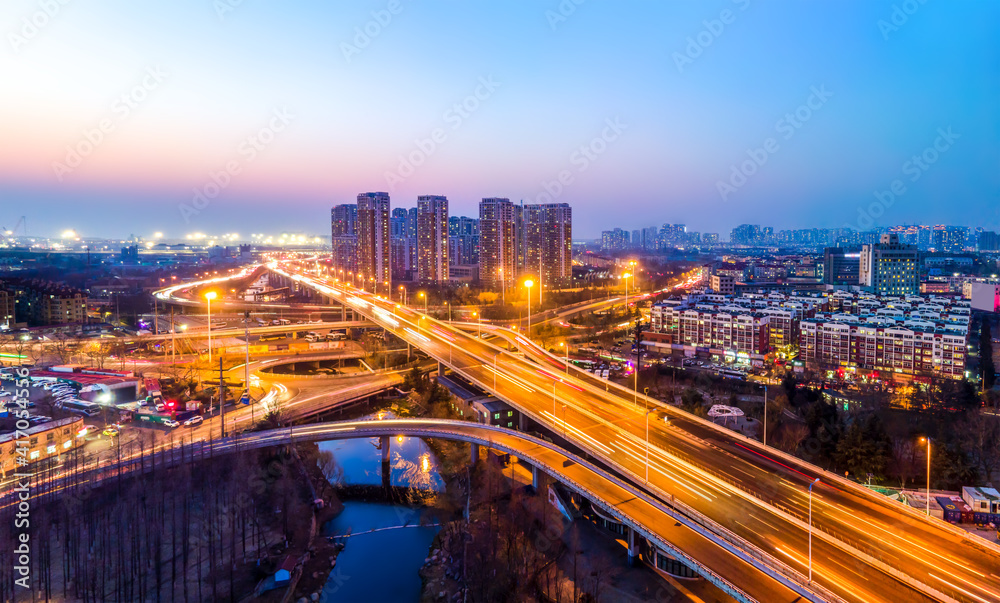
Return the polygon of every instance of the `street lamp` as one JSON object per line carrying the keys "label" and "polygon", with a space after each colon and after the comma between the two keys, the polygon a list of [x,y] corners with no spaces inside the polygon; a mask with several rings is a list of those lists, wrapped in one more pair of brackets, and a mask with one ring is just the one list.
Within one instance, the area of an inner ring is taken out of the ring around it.
{"label": "street lamp", "polygon": [[422,292],[419,292],[419,297],[424,299],[425,303],[425,314],[428,314],[428,298],[424,291],[420,291]]}
{"label": "street lamp", "polygon": [[931,440],[929,437],[925,437],[920,439],[922,441],[926,441],[927,447],[927,483],[926,510],[926,514],[930,516],[930,481],[931,459]]}
{"label": "street lamp", "polygon": [[567,375],[568,373],[569,364],[568,357],[568,344],[567,346],[565,342],[560,342],[560,347],[564,347],[565,349],[565,371]]}
{"label": "street lamp", "polygon": [[530,305],[531,288],[534,284],[533,280],[527,279],[524,283],[527,289],[528,294],[527,296],[528,300],[527,309],[527,335],[530,339],[531,329],[530,330],[531,325],[530,321],[531,315],[531,303]]}
{"label": "street lamp", "polygon": [[645,471],[645,480],[648,484],[649,458],[649,415],[655,411],[655,409],[651,410],[646,410],[645,415],[646,442],[645,451],[646,456],[645,463],[646,464]]}
{"label": "street lamp", "polygon": [[217,297],[216,292],[210,291],[205,293],[204,297],[205,297],[207,301],[208,335],[208,346],[209,364],[211,365],[212,358],[211,325],[211,301]]}
{"label": "street lamp", "polygon": [[477,336],[481,338],[481,317],[478,313],[474,311],[473,316],[477,318]]}
{"label": "street lamp", "polygon": [[494,392],[498,391],[497,390],[497,361],[498,357],[501,352],[497,352],[494,356],[494,372],[493,370],[494,378]]}
{"label": "street lamp", "polygon": [[628,280],[632,275],[630,272],[623,273],[621,278],[625,279],[625,305],[626,315],[630,315],[628,300]]}
{"label": "street lamp", "polygon": [[809,566],[808,573],[809,571],[808,581],[811,585],[812,577],[812,530],[813,532],[812,523],[812,494],[813,486],[820,481],[820,478],[816,478],[813,482],[810,483],[808,488],[809,492],[809,546],[808,544],[809,552]]}
{"label": "street lamp", "polygon": [[552,386],[553,394],[553,417],[556,413],[556,385],[559,383],[563,383],[561,379],[557,381],[555,379]]}
{"label": "street lamp", "polygon": [[400,284],[399,288],[401,292],[401,300],[403,305],[406,305],[406,291],[405,286],[401,285]]}

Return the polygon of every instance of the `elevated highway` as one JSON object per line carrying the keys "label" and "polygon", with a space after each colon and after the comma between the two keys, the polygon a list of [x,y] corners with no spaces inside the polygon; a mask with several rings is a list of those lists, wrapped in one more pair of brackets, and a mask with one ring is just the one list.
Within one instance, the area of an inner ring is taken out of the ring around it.
{"label": "elevated highway", "polygon": [[[731,553],[713,543],[717,536],[703,526],[678,513],[669,506],[583,458],[566,451],[548,442],[516,431],[464,421],[418,419],[391,419],[335,422],[292,427],[254,433],[207,442],[202,441],[161,451],[154,455],[107,465],[85,477],[88,484],[95,485],[106,479],[113,479],[219,455],[275,446],[340,439],[379,437],[389,442],[396,436],[450,439],[509,453],[550,476],[589,501],[605,515],[616,519],[635,533],[627,536],[633,545],[630,551],[638,550],[637,537],[646,538],[651,545],[691,568],[738,601],[749,603],[791,603],[812,598],[803,589],[790,589],[755,569],[753,558],[741,553]],[[62,488],[57,483],[49,492],[59,492]]]}
{"label": "elevated highway", "polygon": [[[314,289],[334,303],[344,304],[429,354],[486,391],[490,391],[549,429],[563,434],[581,448],[684,515],[706,524],[727,546],[758,558],[754,567],[788,586],[807,589],[814,600],[886,601],[1000,601],[999,551],[938,521],[926,519],[819,469],[643,396],[584,374],[568,371],[561,361],[508,333],[524,355],[511,353],[452,326],[361,291],[318,278],[299,268],[272,266],[273,270]],[[808,505],[815,504],[812,520],[813,581],[808,580],[809,522]],[[810,498],[806,484],[819,479]],[[657,419],[669,415],[669,424]],[[657,414],[646,414],[646,405]]]}

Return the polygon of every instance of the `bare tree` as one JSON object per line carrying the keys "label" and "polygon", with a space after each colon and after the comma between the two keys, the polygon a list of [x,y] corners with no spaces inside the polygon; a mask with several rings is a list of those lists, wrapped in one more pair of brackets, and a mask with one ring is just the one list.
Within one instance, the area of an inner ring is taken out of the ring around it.
{"label": "bare tree", "polygon": [[890,466],[890,470],[900,481],[900,488],[904,487],[911,480],[918,475],[922,464],[919,457],[919,452],[912,438],[893,438],[892,443]]}
{"label": "bare tree", "polygon": [[992,483],[994,473],[1000,468],[1000,423],[996,416],[985,413],[981,410],[976,410],[970,412],[959,428],[966,436],[966,441],[972,462],[982,473],[988,483]]}
{"label": "bare tree", "polygon": [[804,423],[794,422],[788,422],[782,424],[776,435],[776,444],[782,450],[789,453],[794,453],[809,434],[809,429]]}
{"label": "bare tree", "polygon": [[62,335],[59,335],[54,338],[50,348],[51,352],[57,357],[60,363],[64,364],[70,361],[72,354],[72,350],[68,338]]}

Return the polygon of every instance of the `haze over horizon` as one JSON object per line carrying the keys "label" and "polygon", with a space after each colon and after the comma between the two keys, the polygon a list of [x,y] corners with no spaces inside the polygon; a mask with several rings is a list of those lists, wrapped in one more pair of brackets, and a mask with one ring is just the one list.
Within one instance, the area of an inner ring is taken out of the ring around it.
{"label": "haze over horizon", "polygon": [[1000,228],[1000,40],[994,35],[1000,9],[996,3],[724,1],[656,5],[545,0],[533,5],[416,3],[382,0],[332,7],[314,0],[288,6],[272,0],[182,0],[157,6],[113,0],[97,5],[68,2],[49,15],[33,0],[11,0],[0,7],[4,43],[0,55],[0,75],[8,87],[0,99],[4,143],[0,150],[0,225],[9,226],[26,215],[30,234],[52,236],[70,228],[87,237],[151,236],[156,230],[173,239],[195,231],[329,234],[329,208],[367,191],[390,191],[393,207],[413,207],[419,194],[448,195],[451,215],[478,216],[478,199],[497,196],[528,202],[568,202],[574,207],[574,239],[594,238],[611,226],[633,229],[670,222],[725,236],[742,222],[793,228],[939,223]]}

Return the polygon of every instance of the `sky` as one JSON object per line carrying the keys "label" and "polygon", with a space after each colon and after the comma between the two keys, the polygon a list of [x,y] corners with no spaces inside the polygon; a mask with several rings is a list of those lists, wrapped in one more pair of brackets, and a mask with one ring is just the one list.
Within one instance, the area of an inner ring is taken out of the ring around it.
{"label": "sky", "polygon": [[29,234],[51,236],[71,228],[84,237],[164,236],[178,239],[189,233],[329,234],[329,207],[354,201],[360,191],[388,191],[393,207],[412,207],[420,194],[446,194],[452,215],[478,216],[478,200],[496,196],[527,202],[567,202],[574,208],[574,238],[596,238],[602,229],[684,223],[689,230],[724,233],[743,221],[784,228],[889,226],[906,222],[1000,227],[1000,3],[964,0],[794,0],[630,1],[626,0],[446,1],[135,0],[6,0],[0,6],[0,226],[10,227],[25,215]]}

